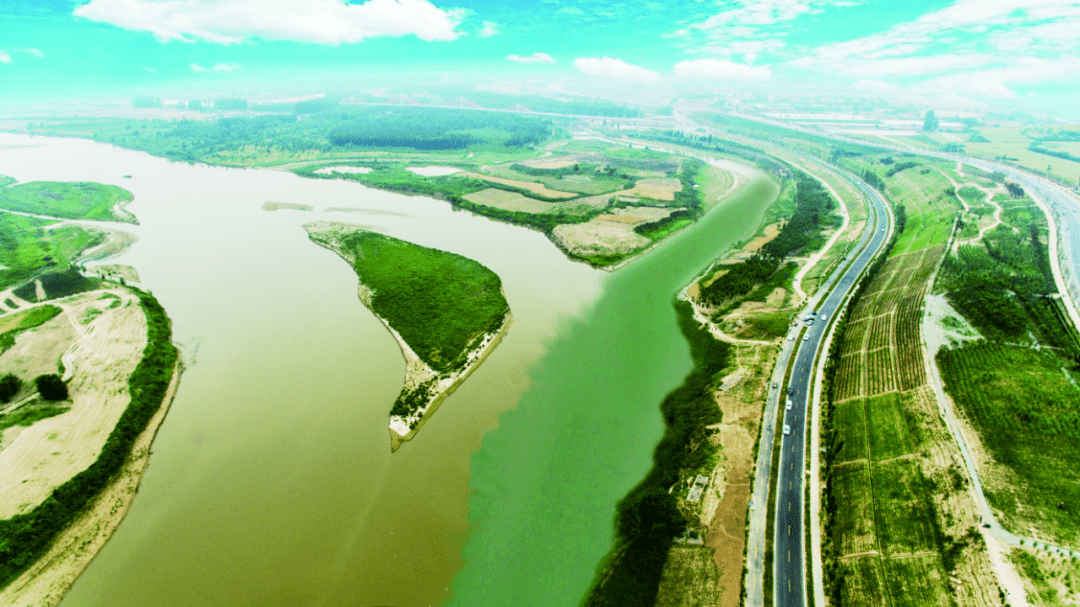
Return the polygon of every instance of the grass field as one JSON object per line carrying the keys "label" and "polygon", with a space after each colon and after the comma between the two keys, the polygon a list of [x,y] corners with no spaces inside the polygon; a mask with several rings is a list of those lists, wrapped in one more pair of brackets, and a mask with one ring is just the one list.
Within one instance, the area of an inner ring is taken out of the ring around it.
{"label": "grass field", "polygon": [[1006,470],[989,470],[987,497],[993,507],[1004,514],[1004,523],[1018,534],[1048,536],[1071,545],[1080,541],[1080,454],[1080,390],[1071,382],[1067,373],[1080,377],[1068,362],[1051,352],[1013,345],[978,342],[966,347],[941,351],[938,359],[945,385],[963,413],[971,422],[995,462]]}
{"label": "grass field", "polygon": [[838,566],[839,577],[843,582],[837,595],[840,605],[855,605],[871,607],[884,607],[890,604],[886,595],[885,578],[881,561],[877,556],[864,556],[841,560]]}
{"label": "grass field", "polygon": [[923,556],[889,560],[885,564],[887,587],[891,605],[898,607],[947,607],[953,605],[950,589],[945,578],[940,557],[936,555],[927,555]]}
{"label": "grass field", "polygon": [[0,266],[4,267],[0,272],[0,289],[14,285],[31,277],[38,271],[49,268],[64,268],[77,259],[83,251],[102,242],[104,237],[101,233],[73,226],[50,227],[55,221],[0,212]]}
{"label": "grass field", "polygon": [[0,208],[27,213],[56,217],[137,223],[136,219],[121,208],[133,199],[131,192],[117,186],[88,182],[42,182],[26,183],[0,188]]}
{"label": "grass field", "polygon": [[932,273],[942,260],[960,204],[947,190],[953,186],[938,166],[921,164],[897,171],[897,159],[875,160],[859,165],[859,172],[868,168],[884,178],[886,196],[896,205],[904,205],[906,222],[890,253],[847,316],[830,392],[832,400],[825,422],[827,442],[826,523],[826,565],[834,607],[872,605],[952,605],[947,576],[962,574],[947,570],[942,554],[943,544],[955,530],[942,531],[943,521],[950,517],[938,503],[943,497],[943,464],[927,458],[944,432],[940,419],[926,411],[927,380],[920,338],[924,299]]}

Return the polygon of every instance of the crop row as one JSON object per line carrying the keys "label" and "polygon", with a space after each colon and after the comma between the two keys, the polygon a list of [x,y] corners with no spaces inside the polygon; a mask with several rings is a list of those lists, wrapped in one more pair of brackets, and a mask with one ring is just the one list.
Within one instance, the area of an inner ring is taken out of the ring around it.
{"label": "crop row", "polygon": [[835,384],[835,400],[841,401],[863,395],[863,372],[865,357],[864,352],[858,351],[841,356],[839,367],[834,380]]}
{"label": "crop row", "polygon": [[869,352],[866,359],[867,383],[867,395],[872,396],[897,390],[897,372],[892,349],[888,347]]}

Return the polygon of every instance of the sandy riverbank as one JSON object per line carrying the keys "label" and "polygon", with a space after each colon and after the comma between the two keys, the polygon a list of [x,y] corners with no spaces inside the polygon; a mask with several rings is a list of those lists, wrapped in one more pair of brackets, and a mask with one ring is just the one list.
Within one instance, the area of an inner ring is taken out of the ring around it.
{"label": "sandy riverbank", "polygon": [[138,487],[149,461],[152,442],[170,407],[178,389],[182,367],[179,359],[174,367],[172,379],[161,407],[135,442],[131,452],[116,478],[91,504],[90,508],[56,538],[46,555],[0,591],[0,605],[32,605],[36,607],[52,607],[59,604],[64,595],[105,544],[124,518],[137,493]]}
{"label": "sandy riverbank", "polygon": [[[406,418],[399,416],[391,416],[389,425],[392,451],[396,451],[404,442],[411,440],[444,400],[480,365],[501,341],[506,334],[513,321],[512,314],[508,311],[500,328],[496,331],[485,334],[481,343],[467,354],[467,362],[464,367],[453,373],[439,378],[433,396],[413,415]],[[438,374],[422,361],[409,347],[397,332],[393,330],[385,320],[379,317],[398,343],[407,362],[404,392],[409,390],[434,377]]]}

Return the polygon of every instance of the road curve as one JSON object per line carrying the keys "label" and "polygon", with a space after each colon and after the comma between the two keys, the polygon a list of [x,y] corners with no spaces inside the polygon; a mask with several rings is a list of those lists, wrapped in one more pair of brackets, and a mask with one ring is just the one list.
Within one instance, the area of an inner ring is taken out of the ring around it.
{"label": "road curve", "polygon": [[[776,493],[774,537],[774,604],[778,607],[801,607],[806,604],[804,524],[804,501],[806,478],[807,414],[812,394],[815,362],[832,323],[863,274],[885,245],[892,232],[892,215],[883,198],[863,182],[847,173],[846,178],[857,186],[871,204],[873,212],[863,236],[866,246],[849,255],[815,297],[811,299],[808,307],[817,313],[817,319],[826,314],[826,322],[818,321],[805,329],[790,369],[788,392],[793,407],[785,411],[783,424],[791,431],[782,438]],[[854,258],[850,265],[845,263]]]}

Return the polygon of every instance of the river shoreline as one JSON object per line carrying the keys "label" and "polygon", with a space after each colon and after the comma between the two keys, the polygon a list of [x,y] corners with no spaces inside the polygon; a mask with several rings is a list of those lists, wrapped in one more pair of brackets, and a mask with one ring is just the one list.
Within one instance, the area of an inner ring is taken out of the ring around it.
{"label": "river shoreline", "polygon": [[[484,333],[479,343],[465,352],[465,364],[451,373],[441,373],[424,362],[388,320],[376,312],[373,303],[374,290],[363,282],[363,277],[358,275],[358,299],[376,317],[395,339],[406,362],[406,370],[402,390],[397,400],[411,401],[414,395],[421,392],[429,393],[424,403],[407,416],[390,414],[388,426],[391,440],[391,451],[396,452],[404,442],[411,440],[444,400],[479,366],[502,340],[513,321],[513,315],[508,308],[498,329]],[[351,224],[320,221],[303,226],[313,242],[335,253],[355,268],[356,259],[338,244],[338,239],[349,230],[368,229]]]}
{"label": "river shoreline", "polygon": [[166,394],[159,409],[136,440],[128,457],[120,471],[104,491],[94,499],[90,507],[56,537],[46,554],[4,588],[0,589],[0,605],[24,604],[39,607],[56,607],[79,576],[91,563],[124,519],[137,494],[143,475],[149,464],[152,444],[176,396],[184,366],[178,355]]}

